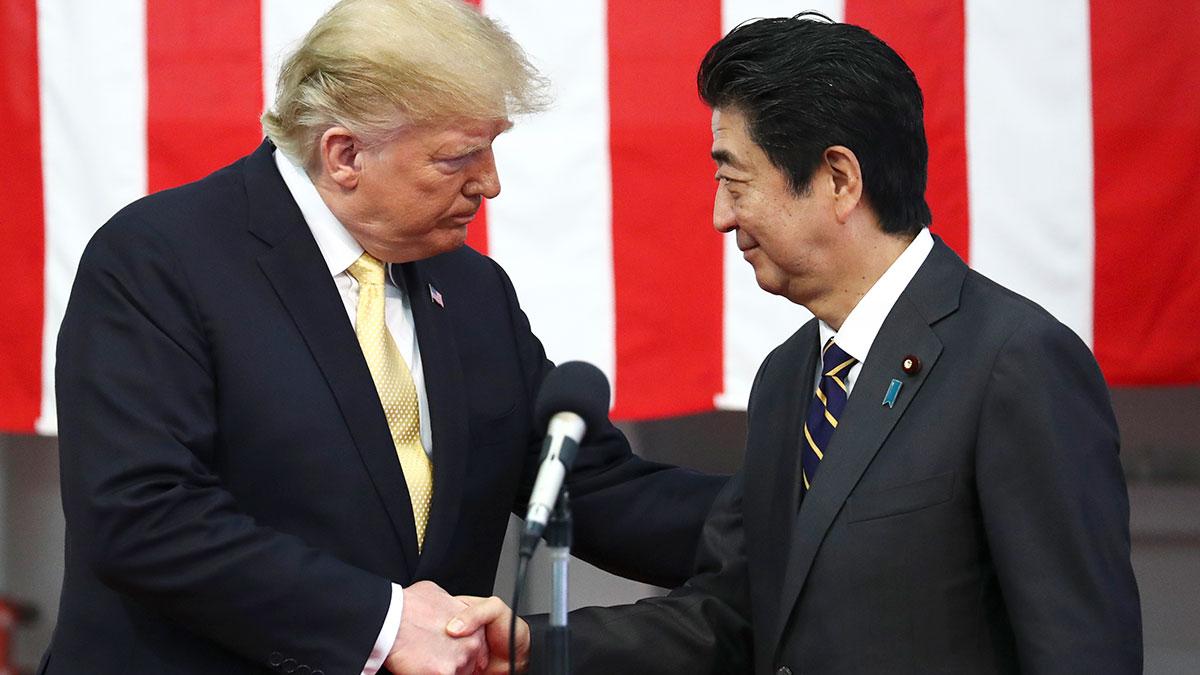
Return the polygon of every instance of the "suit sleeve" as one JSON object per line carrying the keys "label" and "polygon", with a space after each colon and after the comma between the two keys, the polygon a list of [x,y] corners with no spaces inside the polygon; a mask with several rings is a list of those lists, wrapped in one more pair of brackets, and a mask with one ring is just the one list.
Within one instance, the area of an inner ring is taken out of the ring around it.
{"label": "suit sleeve", "polygon": [[1090,352],[1069,329],[1049,319],[1017,327],[997,357],[984,403],[977,445],[977,480],[984,527],[1016,641],[1022,673],[1132,673],[1141,671],[1141,626],[1138,594],[1131,566],[1128,501],[1118,453],[1119,439],[1106,385]]}
{"label": "suit sleeve", "polygon": [[[736,474],[718,497],[705,524],[696,561],[694,576],[667,596],[644,599],[631,606],[581,609],[570,613],[572,672],[582,675],[620,673],[664,674],[687,673],[750,673],[752,652],[742,507],[742,473]],[[531,617],[531,672],[538,673],[544,670],[546,617]]]}
{"label": "suit sleeve", "polygon": [[[572,553],[614,574],[665,587],[677,587],[690,576],[703,524],[718,492],[729,480],[727,476],[711,475],[688,469],[647,461],[634,455],[624,434],[606,419],[602,428],[590,430],[566,483],[571,495],[575,542]],[[506,291],[516,348],[524,369],[531,403],[537,399],[538,387],[554,365],[546,357],[540,341],[532,334],[528,319],[520,308],[512,284],[498,264],[495,268]],[[537,474],[543,430],[533,430],[514,512],[521,517]]]}
{"label": "suit sleeve", "polygon": [[64,510],[71,532],[68,546],[78,548],[102,582],[131,599],[265,667],[289,659],[329,675],[360,673],[390,605],[390,581],[349,565],[295,537],[261,526],[240,510],[214,467],[214,449],[221,434],[214,417],[218,385],[213,379],[208,335],[195,307],[183,269],[165,239],[126,213],[99,231],[84,254],[60,334],[57,361],[58,405]]}

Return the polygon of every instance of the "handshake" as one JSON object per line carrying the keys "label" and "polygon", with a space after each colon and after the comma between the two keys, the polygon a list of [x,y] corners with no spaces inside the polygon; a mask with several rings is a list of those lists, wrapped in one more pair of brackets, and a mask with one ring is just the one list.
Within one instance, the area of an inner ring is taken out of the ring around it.
{"label": "handshake", "polygon": [[[385,664],[394,675],[464,675],[479,674],[498,675],[509,672],[509,632],[511,609],[497,597],[451,596],[434,582],[421,581],[404,589],[404,603],[400,628]],[[527,670],[530,642],[529,625],[517,618],[516,663],[518,673]]]}

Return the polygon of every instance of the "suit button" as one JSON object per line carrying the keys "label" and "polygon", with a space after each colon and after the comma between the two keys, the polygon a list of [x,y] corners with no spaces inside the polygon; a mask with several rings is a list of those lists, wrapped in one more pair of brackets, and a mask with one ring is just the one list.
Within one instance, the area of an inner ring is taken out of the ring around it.
{"label": "suit button", "polygon": [[291,658],[285,659],[281,665],[282,670],[287,673],[291,673],[295,671],[298,664],[296,660]]}
{"label": "suit button", "polygon": [[790,668],[786,666],[781,666],[776,670],[776,675],[792,675],[792,672]]}
{"label": "suit button", "polygon": [[302,664],[297,667],[295,672],[299,675],[311,675],[311,668],[306,665]]}
{"label": "suit button", "polygon": [[273,667],[278,667],[282,663],[283,659],[282,654],[278,652],[272,652],[269,657],[269,665]]}

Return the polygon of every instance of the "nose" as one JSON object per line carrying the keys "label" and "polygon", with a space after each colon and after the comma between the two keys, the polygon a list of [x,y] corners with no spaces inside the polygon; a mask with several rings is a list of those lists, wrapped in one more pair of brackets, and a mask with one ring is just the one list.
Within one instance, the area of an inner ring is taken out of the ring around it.
{"label": "nose", "polygon": [[493,151],[489,148],[479,154],[474,163],[472,175],[463,188],[463,194],[472,197],[480,195],[488,199],[493,199],[499,194],[501,188]]}
{"label": "nose", "polygon": [[713,217],[713,224],[715,229],[722,234],[731,232],[737,228],[736,220],[732,206],[731,199],[727,192],[719,185],[714,198]]}

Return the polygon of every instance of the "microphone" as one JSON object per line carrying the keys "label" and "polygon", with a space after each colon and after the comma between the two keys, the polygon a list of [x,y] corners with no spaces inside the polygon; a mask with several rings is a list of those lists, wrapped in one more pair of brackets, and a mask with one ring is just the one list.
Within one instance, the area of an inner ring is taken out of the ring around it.
{"label": "microphone", "polygon": [[593,429],[602,424],[607,417],[610,389],[606,376],[594,365],[579,360],[561,364],[549,373],[543,382],[535,406],[535,419],[538,426],[545,425],[547,430],[540,461],[540,467],[532,490],[519,549],[522,555],[531,555],[545,529],[558,498],[566,475],[573,464],[580,445],[588,429]]}

